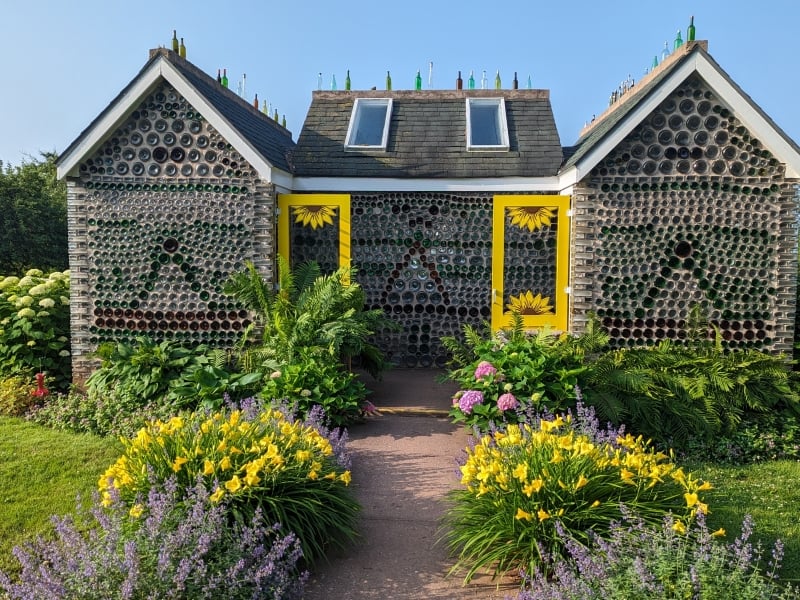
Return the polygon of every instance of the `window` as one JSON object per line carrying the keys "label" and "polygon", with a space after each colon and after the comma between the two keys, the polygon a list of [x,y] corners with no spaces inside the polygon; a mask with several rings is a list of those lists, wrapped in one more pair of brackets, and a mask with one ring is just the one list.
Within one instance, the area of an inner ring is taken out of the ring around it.
{"label": "window", "polygon": [[509,150],[509,145],[504,98],[467,98],[467,150]]}
{"label": "window", "polygon": [[385,149],[387,144],[389,124],[391,115],[392,99],[357,98],[352,113],[345,144],[346,148],[361,149]]}

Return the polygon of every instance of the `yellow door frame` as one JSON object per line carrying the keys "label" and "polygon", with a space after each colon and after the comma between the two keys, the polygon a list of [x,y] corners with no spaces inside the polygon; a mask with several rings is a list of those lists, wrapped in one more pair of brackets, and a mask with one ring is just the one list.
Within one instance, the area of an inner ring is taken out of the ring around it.
{"label": "yellow door frame", "polygon": [[[290,259],[290,216],[294,216],[296,222],[301,222],[315,229],[333,223],[331,216],[338,210],[339,242],[339,267],[351,267],[350,194],[278,194],[278,252],[288,260]],[[294,209],[295,215],[289,215]]]}
{"label": "yellow door frame", "polygon": [[[496,330],[511,325],[511,313],[504,304],[504,283],[503,279],[505,256],[505,221],[508,208],[536,208],[549,209],[558,215],[558,229],[556,233],[556,268],[555,297],[551,299],[556,309],[554,314],[523,315],[523,323],[526,328],[537,329],[546,327],[566,331],[568,326],[569,300],[568,284],[569,278],[569,218],[570,196],[546,195],[495,195],[493,203],[492,284],[491,307],[492,329]],[[544,224],[532,214],[530,219],[521,218],[520,227],[537,228]]]}

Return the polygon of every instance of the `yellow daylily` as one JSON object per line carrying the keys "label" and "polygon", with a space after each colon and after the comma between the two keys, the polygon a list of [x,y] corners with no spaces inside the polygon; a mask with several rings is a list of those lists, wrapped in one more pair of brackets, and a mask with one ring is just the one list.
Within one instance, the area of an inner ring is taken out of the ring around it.
{"label": "yellow daylily", "polygon": [[515,517],[515,519],[520,520],[532,521],[534,517],[530,514],[532,513],[527,512],[520,508],[518,508]]}
{"label": "yellow daylily", "polygon": [[230,480],[225,483],[225,487],[229,492],[234,493],[238,491],[242,487],[242,483],[238,475],[234,475]]}
{"label": "yellow daylily", "polygon": [[537,511],[537,515],[540,522],[542,522],[547,519],[552,517],[551,516],[548,512],[541,508]]}
{"label": "yellow daylily", "polygon": [[177,473],[181,470],[183,464],[187,463],[189,459],[179,456],[175,458],[172,464],[172,470]]}
{"label": "yellow daylily", "polygon": [[224,496],[225,493],[223,488],[219,487],[214,491],[209,498],[210,501],[215,504],[219,502]]}

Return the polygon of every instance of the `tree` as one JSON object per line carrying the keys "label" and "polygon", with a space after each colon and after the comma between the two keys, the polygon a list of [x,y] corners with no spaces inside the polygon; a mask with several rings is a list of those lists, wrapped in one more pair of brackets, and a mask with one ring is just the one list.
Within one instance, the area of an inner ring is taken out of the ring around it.
{"label": "tree", "polygon": [[66,201],[66,183],[57,180],[55,162],[58,156],[54,153],[42,153],[41,159],[24,162],[18,166],[4,165],[0,160],[0,274],[11,274],[23,272],[32,267],[45,271],[66,269],[68,264]]}

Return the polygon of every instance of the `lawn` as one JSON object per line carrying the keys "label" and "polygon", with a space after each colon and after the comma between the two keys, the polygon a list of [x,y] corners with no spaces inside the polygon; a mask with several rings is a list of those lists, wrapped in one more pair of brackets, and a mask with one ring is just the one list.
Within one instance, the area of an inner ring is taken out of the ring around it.
{"label": "lawn", "polygon": [[706,462],[688,465],[699,477],[711,481],[715,487],[709,496],[709,506],[711,513],[708,519],[710,529],[725,528],[728,534],[726,539],[733,540],[741,531],[740,525],[745,515],[750,514],[755,522],[754,539],[762,540],[768,547],[765,557],[769,559],[772,541],[779,538],[785,545],[785,556],[780,574],[782,580],[800,583],[800,521],[797,517],[800,513],[800,461],[773,461],[747,465],[717,465]]}
{"label": "lawn", "polygon": [[50,429],[16,418],[0,417],[0,571],[16,570],[18,566],[11,553],[12,548],[29,536],[47,531],[50,524],[49,517],[54,514],[66,514],[74,511],[78,495],[88,498],[96,488],[99,477],[121,452],[121,445],[116,439],[74,434]]}

